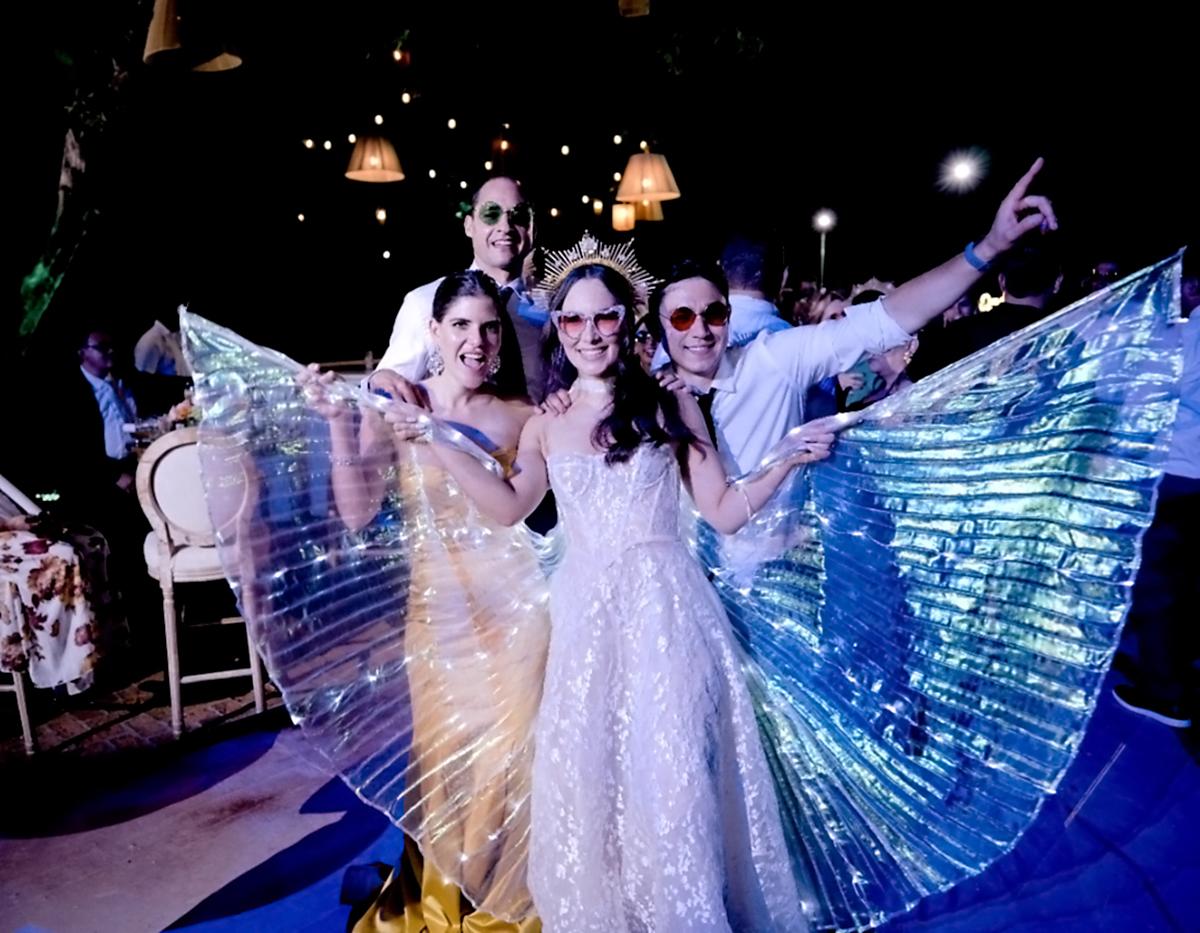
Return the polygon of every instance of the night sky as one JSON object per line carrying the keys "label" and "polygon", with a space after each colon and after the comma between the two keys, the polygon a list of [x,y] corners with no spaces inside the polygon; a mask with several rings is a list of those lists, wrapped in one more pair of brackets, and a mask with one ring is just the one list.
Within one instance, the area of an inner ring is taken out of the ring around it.
{"label": "night sky", "polygon": [[[730,4],[699,14],[695,4],[654,0],[650,17],[623,19],[614,0],[546,5],[213,3],[209,13],[244,67],[216,75],[138,64],[119,94],[120,105],[89,159],[87,179],[98,214],[37,337],[20,345],[27,361],[51,356],[74,324],[95,318],[131,341],[157,316],[168,320],[176,304],[188,300],[197,311],[302,359],[341,359],[384,350],[394,313],[407,289],[469,262],[469,246],[453,213],[464,194],[458,182],[479,183],[505,121],[514,147],[507,168],[525,178],[540,214],[539,243],[550,248],[570,245],[586,226],[615,239],[608,217],[613,177],[643,138],[668,157],[683,196],[665,205],[665,222],[639,225],[634,234],[647,264],[661,271],[677,255],[712,252],[734,227],[777,235],[802,273],[815,278],[818,251],[810,217],[819,206],[837,210],[840,225],[829,238],[829,281],[918,274],[983,235],[1001,195],[1038,154],[1048,160],[1037,190],[1055,199],[1068,258],[1080,267],[1111,256],[1131,270],[1196,239],[1198,194],[1196,148],[1184,142],[1197,123],[1174,25],[1087,20],[1055,26],[1011,12],[974,23],[910,19],[885,21],[864,10],[834,19],[801,7],[755,17],[755,4]],[[66,105],[86,64],[150,10],[127,3],[42,4],[18,32],[15,131],[9,135],[10,252],[6,338],[19,318],[17,286],[45,245],[54,210]],[[390,186],[345,180],[349,132],[365,134],[379,112],[408,177]],[[970,145],[989,153],[989,176],[974,193],[953,196],[937,190],[938,165],[950,151]],[[411,66],[398,66],[390,53],[407,29]],[[603,219],[580,202],[583,194],[605,199]],[[385,226],[373,219],[377,206],[389,213]]]}

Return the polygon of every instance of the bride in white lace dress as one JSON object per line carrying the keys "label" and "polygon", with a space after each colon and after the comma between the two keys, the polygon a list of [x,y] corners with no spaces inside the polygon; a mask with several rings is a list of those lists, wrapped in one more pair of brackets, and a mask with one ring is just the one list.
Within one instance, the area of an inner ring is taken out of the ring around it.
{"label": "bride in white lace dress", "polygon": [[[551,367],[574,400],[566,414],[534,416],[521,435],[515,473],[503,480],[464,454],[438,447],[438,455],[482,511],[507,524],[521,521],[553,486],[565,534],[566,556],[552,579],[550,652],[535,742],[528,883],[546,931],[798,931],[806,928],[769,773],[729,621],[706,577],[680,536],[680,485],[687,488],[701,514],[720,531],[733,532],[767,500],[791,467],[784,465],[741,487],[729,486],[697,403],[688,393],[666,391],[642,371],[632,345],[635,294],[628,280],[604,264],[586,264],[568,273],[552,299]],[[797,463],[827,456],[833,437],[818,426]]]}

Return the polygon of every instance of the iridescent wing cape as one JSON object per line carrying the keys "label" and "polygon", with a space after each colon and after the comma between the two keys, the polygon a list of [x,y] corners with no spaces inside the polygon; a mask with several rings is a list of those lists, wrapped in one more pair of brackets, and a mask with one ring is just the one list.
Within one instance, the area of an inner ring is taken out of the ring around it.
{"label": "iridescent wing cape", "polygon": [[[697,525],[696,546],[726,604],[740,643],[795,865],[816,928],[866,929],[981,870],[1013,847],[1073,760],[1119,637],[1175,411],[1180,364],[1177,316],[1180,260],[1175,256],[1027,328],[868,409],[841,435],[831,459],[796,475],[744,531],[724,541]],[[478,906],[513,920],[534,910],[524,885],[531,741],[547,635],[547,543],[526,530],[498,528],[481,519],[450,479],[421,460],[417,444],[397,444],[380,466],[384,492],[371,522],[348,529],[332,494],[329,430],[295,383],[299,365],[190,313],[182,325],[204,415],[201,459],[225,565],[276,685],[313,746],[364,800],[389,814]],[[427,437],[501,467],[462,430],[428,417]],[[342,383],[331,394],[365,422],[384,403]],[[786,456],[795,439],[786,437],[771,457]]]}

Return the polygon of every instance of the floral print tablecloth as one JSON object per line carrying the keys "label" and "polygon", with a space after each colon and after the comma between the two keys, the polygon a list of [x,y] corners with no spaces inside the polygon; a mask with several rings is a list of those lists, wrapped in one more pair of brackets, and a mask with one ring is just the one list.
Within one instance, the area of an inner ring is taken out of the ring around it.
{"label": "floral print tablecloth", "polygon": [[28,674],[35,686],[52,687],[66,684],[72,693],[90,686],[96,664],[122,628],[107,580],[108,547],[103,536],[88,528],[52,528],[35,521],[28,530],[0,530],[0,671]]}

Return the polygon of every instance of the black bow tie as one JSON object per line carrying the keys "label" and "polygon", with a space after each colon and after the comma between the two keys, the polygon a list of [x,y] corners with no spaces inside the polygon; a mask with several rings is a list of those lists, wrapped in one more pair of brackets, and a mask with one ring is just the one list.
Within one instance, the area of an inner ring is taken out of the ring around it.
{"label": "black bow tie", "polygon": [[709,433],[709,437],[714,447],[717,447],[717,433],[713,416],[712,411],[713,402],[715,397],[715,390],[710,387],[707,391],[702,394],[697,395],[696,398],[703,416]]}

